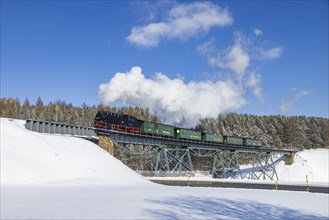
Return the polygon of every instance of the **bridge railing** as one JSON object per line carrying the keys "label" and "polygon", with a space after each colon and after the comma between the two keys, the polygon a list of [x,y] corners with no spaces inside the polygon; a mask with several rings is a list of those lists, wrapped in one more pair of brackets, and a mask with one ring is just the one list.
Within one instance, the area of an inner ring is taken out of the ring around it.
{"label": "bridge railing", "polygon": [[71,125],[63,124],[55,122],[49,122],[33,120],[26,120],[26,124],[25,125],[26,129],[36,132],[42,133],[57,134],[61,134],[75,136],[86,137],[91,138],[95,138],[98,136],[97,135],[94,128]]}

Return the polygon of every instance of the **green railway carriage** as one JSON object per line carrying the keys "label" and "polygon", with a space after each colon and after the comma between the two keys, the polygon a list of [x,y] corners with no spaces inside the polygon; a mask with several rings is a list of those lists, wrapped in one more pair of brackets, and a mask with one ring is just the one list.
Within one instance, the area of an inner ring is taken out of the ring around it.
{"label": "green railway carriage", "polygon": [[173,137],[174,135],[174,127],[169,125],[161,124],[158,123],[157,125],[158,131],[159,134],[162,135],[169,136]]}
{"label": "green railway carriage", "polygon": [[174,135],[174,127],[172,126],[167,125],[163,124],[150,122],[146,121],[145,120],[142,124],[141,129],[141,133],[154,135],[161,136],[168,136],[173,137]]}
{"label": "green railway carriage", "polygon": [[243,145],[243,140],[242,138],[234,137],[226,136],[224,142],[227,144],[239,145]]}
{"label": "green railway carriage", "polygon": [[147,134],[157,134],[156,124],[151,122],[145,121],[144,121],[141,126],[141,132]]}
{"label": "green railway carriage", "polygon": [[245,138],[244,139],[244,145],[246,146],[250,146],[261,147],[262,145],[262,141],[260,140]]}
{"label": "green railway carriage", "polygon": [[184,139],[190,139],[197,140],[201,140],[201,132],[191,130],[180,128],[181,129],[176,129],[176,135],[181,138]]}
{"label": "green railway carriage", "polygon": [[202,140],[207,141],[222,143],[223,143],[223,136],[221,134],[207,133],[202,133]]}

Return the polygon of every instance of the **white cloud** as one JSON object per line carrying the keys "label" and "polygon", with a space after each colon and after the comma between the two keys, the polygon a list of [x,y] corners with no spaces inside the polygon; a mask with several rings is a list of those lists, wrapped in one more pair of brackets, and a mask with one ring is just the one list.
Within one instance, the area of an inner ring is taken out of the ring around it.
{"label": "white cloud", "polygon": [[230,81],[219,81],[213,82],[209,81],[184,83],[180,78],[172,79],[161,73],[156,73],[153,79],[148,79],[144,76],[140,67],[133,67],[129,72],[123,73],[116,73],[114,77],[108,82],[99,86],[99,97],[104,104],[113,104],[118,101],[128,105],[138,106],[149,109],[151,113],[157,113],[158,117],[164,122],[171,124],[178,124],[184,122],[186,127],[194,127],[199,121],[199,119],[209,117],[217,117],[219,113],[222,113],[237,109],[244,105],[246,102],[242,96],[243,92],[241,87],[237,84]]}
{"label": "white cloud", "polygon": [[[257,45],[262,43],[252,37],[248,37],[240,32],[235,32],[234,44],[224,49],[217,48],[214,44],[214,39],[213,39],[198,46],[197,49],[200,53],[206,56],[209,64],[223,69],[227,69],[231,71],[236,74],[238,80],[242,80],[248,67],[253,60],[272,60],[277,58],[281,55],[283,51],[283,47],[277,47],[267,50]],[[262,32],[259,28],[254,30],[259,34]]]}
{"label": "white cloud", "polygon": [[161,0],[163,1],[132,1],[131,3],[134,9],[135,9],[134,12],[136,16],[137,16],[139,21],[146,21],[150,22],[153,20],[159,20],[162,16],[167,15],[168,11],[171,8],[176,4],[174,1],[165,1]]}
{"label": "white cloud", "polygon": [[[267,50],[257,45],[261,44],[265,44],[261,41],[257,40],[253,37],[246,37],[243,33],[239,32],[234,32],[234,44],[224,49],[217,48],[214,43],[215,39],[211,39],[211,40],[200,45],[197,48],[198,51],[207,58],[208,63],[212,66],[218,67],[222,69],[229,70],[230,72],[235,74],[237,81],[242,87],[246,89],[250,89],[254,95],[260,102],[264,103],[264,97],[263,90],[261,84],[261,74],[253,72],[249,70],[250,73],[247,79],[245,79],[246,73],[249,67],[253,61],[258,60],[264,60],[266,59],[271,60],[275,59],[279,57],[283,51],[283,47],[277,47]],[[255,33],[261,34],[261,29],[255,29]]]}
{"label": "white cloud", "polygon": [[255,96],[256,96],[259,101],[263,103],[264,102],[264,98],[263,91],[261,85],[261,75],[257,73],[254,72],[250,74],[248,79],[246,83],[247,87],[249,87],[252,91]]}
{"label": "white cloud", "polygon": [[254,33],[257,37],[262,35],[263,33],[261,29],[257,28],[255,30],[254,28]]}
{"label": "white cloud", "polygon": [[128,41],[139,46],[150,47],[157,46],[162,39],[172,39],[177,38],[183,40],[201,34],[207,33],[211,27],[229,25],[234,21],[227,9],[223,9],[216,5],[209,2],[196,2],[189,4],[175,4],[169,12],[166,20],[156,23],[152,23],[145,26],[137,27],[133,27],[130,34],[127,38]]}
{"label": "white cloud", "polygon": [[301,98],[310,94],[310,91],[304,90],[300,90],[298,91],[297,91],[295,95],[296,99],[301,99]]}
{"label": "white cloud", "polygon": [[231,48],[229,52],[224,58],[224,60],[222,68],[227,68],[232,70],[237,74],[239,79],[242,79],[243,76],[245,71],[249,64],[249,57],[248,53],[244,50],[240,44],[238,44],[240,43],[236,44]]}
{"label": "white cloud", "polygon": [[303,90],[293,89],[292,90],[295,94],[293,99],[289,101],[282,100],[280,105],[279,108],[282,113],[285,113],[291,110],[303,97],[311,94],[311,92],[307,90]]}
{"label": "white cloud", "polygon": [[261,48],[260,49],[258,57],[258,59],[264,60],[262,59],[272,60],[278,58],[282,53],[283,52],[283,48],[281,47],[277,47],[267,50],[265,50]]}
{"label": "white cloud", "polygon": [[279,108],[282,113],[285,113],[291,110],[294,104],[294,103],[290,101],[291,102],[287,102],[284,100],[283,99],[279,107]]}
{"label": "white cloud", "polygon": [[210,65],[219,67],[223,69],[228,69],[236,74],[238,80],[242,80],[245,70],[249,66],[250,58],[248,53],[246,47],[244,47],[244,42],[243,38],[245,38],[240,34],[236,34],[235,44],[232,46],[227,48],[223,51],[219,50],[214,46],[213,41],[206,42],[198,47],[198,51],[206,56]]}

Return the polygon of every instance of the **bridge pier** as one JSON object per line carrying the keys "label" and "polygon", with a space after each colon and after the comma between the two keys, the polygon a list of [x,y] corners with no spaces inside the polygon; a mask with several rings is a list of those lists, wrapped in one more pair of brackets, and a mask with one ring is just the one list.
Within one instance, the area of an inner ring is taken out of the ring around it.
{"label": "bridge pier", "polygon": [[98,145],[109,153],[113,156],[114,156],[115,150],[115,145],[108,136],[100,135],[99,138]]}
{"label": "bridge pier", "polygon": [[235,179],[239,177],[242,178],[241,171],[240,173],[239,158],[239,154],[238,152],[226,151],[217,151],[214,155],[212,171],[212,176],[215,178],[225,178],[223,179],[231,178]]}
{"label": "bridge pier", "polygon": [[275,167],[275,163],[274,165],[272,154],[268,153],[253,153],[252,156],[252,170],[251,174],[250,179],[254,179],[273,180],[274,178],[275,177],[278,181],[278,176]]}

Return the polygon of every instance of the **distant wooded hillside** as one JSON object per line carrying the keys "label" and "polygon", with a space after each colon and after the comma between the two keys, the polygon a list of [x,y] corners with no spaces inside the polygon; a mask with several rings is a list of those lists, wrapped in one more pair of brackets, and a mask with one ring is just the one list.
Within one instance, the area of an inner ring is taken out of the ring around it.
{"label": "distant wooded hillside", "polygon": [[[197,130],[216,133],[220,133],[224,135],[254,138],[262,140],[266,146],[271,146],[280,148],[284,147],[303,148],[329,148],[329,119],[325,118],[298,116],[259,116],[243,114],[229,113],[219,115],[217,119],[203,119],[196,128]],[[27,98],[22,105],[18,99],[4,98],[0,98],[0,116],[3,117],[23,119],[30,119],[52,121],[70,124],[86,126],[93,126],[93,121],[97,111],[104,110],[132,115],[142,120],[158,121],[157,117],[149,113],[148,109],[143,109],[135,107],[130,107],[118,108],[100,105],[96,106],[88,106],[84,103],[81,107],[77,107],[60,100],[45,105],[39,96],[35,104],[31,104]]]}
{"label": "distant wooded hillside", "polygon": [[216,133],[220,133],[224,135],[246,137],[262,140],[265,145],[281,148],[283,147],[304,148],[308,149],[313,148],[329,148],[329,120],[324,118],[299,116],[259,116],[243,114],[230,113],[223,115],[219,115],[217,119],[207,119],[201,120],[200,125],[198,125],[198,129]]}

